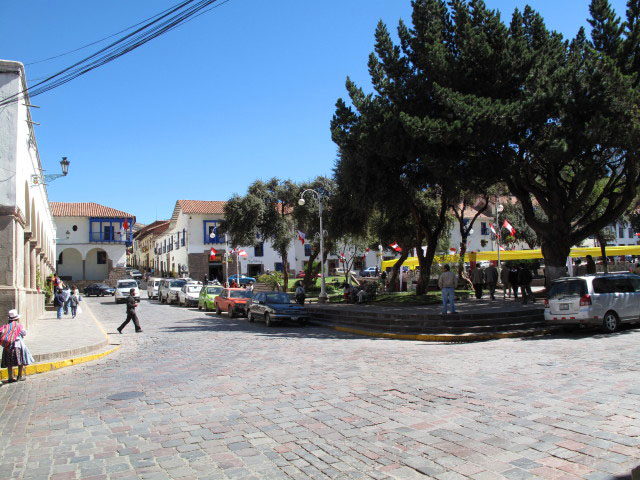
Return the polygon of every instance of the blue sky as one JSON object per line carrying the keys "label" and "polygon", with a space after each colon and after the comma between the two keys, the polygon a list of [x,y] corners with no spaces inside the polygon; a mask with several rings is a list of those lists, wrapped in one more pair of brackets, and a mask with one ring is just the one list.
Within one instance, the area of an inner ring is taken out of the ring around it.
{"label": "blue sky", "polygon": [[[234,193],[243,194],[254,179],[277,177],[301,181],[320,175],[330,175],[337,155],[328,130],[336,99],[345,96],[344,82],[347,74],[360,85],[369,85],[366,62],[373,45],[373,31],[380,18],[394,31],[400,17],[410,23],[410,0],[326,0],[318,3],[304,0],[233,0],[107,65],[54,90],[34,98],[32,103],[42,108],[33,111],[41,160],[48,173],[59,173],[61,156],[67,156],[71,162],[69,176],[49,184],[50,201],[83,202],[93,201],[132,213],[143,223],[170,217],[176,199],[226,200]],[[29,63],[60,54],[121,30],[176,4],[178,0],[112,0],[106,2],[30,0],[0,3],[1,58]],[[572,37],[587,20],[589,0],[536,0],[531,2],[544,17],[548,27]],[[96,50],[92,48],[52,61],[26,66],[28,78],[33,79],[58,71]],[[486,0],[487,6],[500,10],[507,21],[515,7],[523,8],[527,1]],[[624,15],[625,0],[611,1],[619,15]]]}

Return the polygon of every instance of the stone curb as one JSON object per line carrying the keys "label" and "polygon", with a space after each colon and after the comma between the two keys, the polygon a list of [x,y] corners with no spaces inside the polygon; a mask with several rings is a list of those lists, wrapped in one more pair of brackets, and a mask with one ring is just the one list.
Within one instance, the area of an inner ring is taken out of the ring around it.
{"label": "stone curb", "polygon": [[559,327],[553,327],[521,331],[502,332],[498,333],[466,334],[400,334],[360,330],[346,327],[334,326],[318,323],[311,321],[312,324],[318,326],[348,333],[371,337],[401,340],[426,341],[452,343],[459,343],[481,341],[509,338],[520,338],[551,334],[559,330]]}
{"label": "stone curb", "polygon": [[[99,359],[114,352],[120,348],[120,344],[104,352],[63,360],[40,363],[29,365],[23,368],[23,375],[31,375],[48,372],[54,370],[92,361]],[[8,370],[5,368],[0,371],[0,380],[4,380],[8,379]]]}
{"label": "stone curb", "polygon": [[38,363],[60,359],[65,359],[76,356],[96,351],[101,349],[108,345],[109,341],[106,337],[102,342],[92,345],[64,351],[59,351],[50,353],[38,354],[33,355],[35,362]]}

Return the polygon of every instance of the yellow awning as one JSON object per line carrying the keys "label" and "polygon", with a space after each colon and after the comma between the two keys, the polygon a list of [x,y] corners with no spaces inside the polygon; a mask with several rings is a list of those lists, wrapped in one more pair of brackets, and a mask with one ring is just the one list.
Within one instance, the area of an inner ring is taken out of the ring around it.
{"label": "yellow awning", "polygon": [[[544,258],[540,249],[533,249],[531,250],[518,250],[500,251],[500,261]],[[640,255],[640,245],[633,246],[611,246],[606,248],[606,256]],[[484,251],[482,252],[466,252],[465,261],[487,261],[498,260],[498,251]],[[570,257],[584,257],[590,255],[597,257],[601,255],[601,251],[600,247],[590,247],[586,248],[571,248]],[[446,255],[444,256],[436,256],[433,262],[442,263],[457,263],[459,260],[459,255]],[[403,266],[407,266],[411,269],[419,267],[418,257],[409,257],[403,262]],[[388,260],[382,262],[382,270],[393,267],[397,260]]]}

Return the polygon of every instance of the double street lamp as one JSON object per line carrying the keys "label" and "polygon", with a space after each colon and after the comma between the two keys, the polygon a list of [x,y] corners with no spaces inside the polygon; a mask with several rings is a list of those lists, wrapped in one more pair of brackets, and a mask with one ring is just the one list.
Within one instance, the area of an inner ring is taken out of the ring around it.
{"label": "double street lamp", "polygon": [[319,191],[312,189],[306,189],[301,194],[298,204],[303,207],[306,203],[304,199],[305,194],[309,193],[317,199],[319,210],[319,233],[321,265],[321,291],[318,299],[319,303],[326,303],[327,299],[324,263],[324,239],[323,220],[322,216],[323,212],[323,195]]}

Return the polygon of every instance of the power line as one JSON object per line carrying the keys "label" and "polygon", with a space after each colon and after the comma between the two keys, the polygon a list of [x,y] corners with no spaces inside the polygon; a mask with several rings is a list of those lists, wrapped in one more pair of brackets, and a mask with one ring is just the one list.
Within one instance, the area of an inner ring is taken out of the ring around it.
{"label": "power line", "polygon": [[[230,1],[208,0],[185,0],[150,18],[154,19],[89,56],[54,74],[37,83],[30,88],[0,100],[0,106],[9,104],[18,101],[20,96],[28,92],[29,96],[33,97],[51,90],[114,60],[158,37],[199,16]],[[217,1],[218,5],[210,6]]]}

